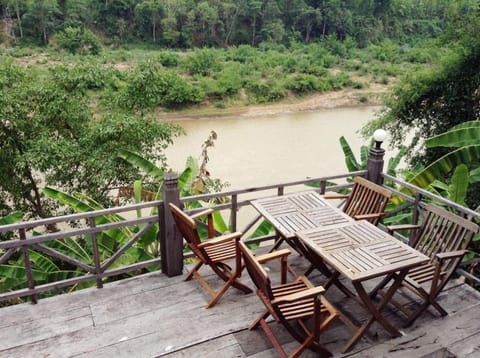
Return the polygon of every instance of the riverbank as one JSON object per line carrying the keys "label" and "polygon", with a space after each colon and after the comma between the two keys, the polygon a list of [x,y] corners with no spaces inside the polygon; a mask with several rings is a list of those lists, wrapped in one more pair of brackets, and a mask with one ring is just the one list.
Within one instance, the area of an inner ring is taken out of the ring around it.
{"label": "riverbank", "polygon": [[258,105],[242,106],[238,105],[226,108],[219,108],[210,103],[206,103],[179,111],[171,112],[158,112],[158,118],[167,121],[175,121],[192,120],[206,118],[210,119],[219,118],[249,118],[287,113],[327,109],[347,107],[380,106],[383,104],[382,98],[388,88],[386,85],[374,84],[367,89],[345,89],[337,91],[307,95],[300,98],[292,96],[280,102]]}

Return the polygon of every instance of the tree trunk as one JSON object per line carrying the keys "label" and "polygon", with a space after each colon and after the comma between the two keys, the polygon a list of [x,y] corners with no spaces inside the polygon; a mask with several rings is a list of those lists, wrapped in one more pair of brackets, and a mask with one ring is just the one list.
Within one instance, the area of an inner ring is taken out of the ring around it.
{"label": "tree trunk", "polygon": [[154,18],[152,18],[152,35],[153,41],[155,44],[156,40],[156,19]]}
{"label": "tree trunk", "polygon": [[252,47],[256,46],[255,45],[256,28],[256,17],[255,15],[253,19],[252,30]]}
{"label": "tree trunk", "polygon": [[18,25],[20,34],[20,38],[23,39],[23,30],[21,18],[20,14],[20,10],[18,0],[15,3],[15,11]]}

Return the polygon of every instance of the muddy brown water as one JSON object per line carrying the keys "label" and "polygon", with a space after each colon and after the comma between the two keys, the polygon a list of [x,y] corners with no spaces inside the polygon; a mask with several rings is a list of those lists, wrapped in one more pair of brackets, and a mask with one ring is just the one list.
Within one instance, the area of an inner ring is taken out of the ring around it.
{"label": "muddy brown water", "polygon": [[174,170],[179,172],[183,170],[188,156],[199,158],[201,153],[201,146],[213,129],[218,136],[214,147],[209,149],[208,169],[213,177],[230,183],[230,190],[297,180],[309,177],[318,177],[346,172],[345,160],[339,141],[340,136],[345,136],[358,160],[360,146],[369,143],[358,132],[369,120],[374,119],[379,107],[354,107],[352,108],[339,108],[256,116],[249,118],[204,118],[192,120],[184,120],[177,122],[186,130],[187,134],[175,139],[174,144],[166,150],[169,166]]}

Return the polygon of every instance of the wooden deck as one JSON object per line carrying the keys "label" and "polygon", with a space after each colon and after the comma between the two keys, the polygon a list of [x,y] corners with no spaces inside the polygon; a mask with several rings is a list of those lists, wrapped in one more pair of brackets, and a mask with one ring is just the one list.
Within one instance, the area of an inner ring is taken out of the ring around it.
{"label": "wooden deck", "polygon": [[[231,289],[215,307],[206,310],[207,296],[196,281],[184,282],[181,277],[169,278],[158,272],[133,278],[108,284],[102,289],[93,288],[40,300],[36,306],[28,303],[0,309],[0,357],[189,357],[251,357],[256,358],[277,357],[261,330],[249,331],[245,328],[264,309],[255,294],[246,295]],[[459,282],[453,282],[441,296],[440,301],[450,314],[444,319],[429,313],[424,315],[410,328],[401,330],[405,335],[396,339],[390,339],[383,330],[374,324],[369,338],[363,338],[352,351],[346,354],[340,354],[341,349],[352,333],[339,322],[321,336],[321,340],[337,357],[480,357],[480,293]],[[347,299],[334,287],[326,293],[330,300],[360,318],[364,311],[354,299]],[[306,265],[303,258],[296,257],[293,261],[295,268],[301,271]],[[278,328],[286,346],[295,346],[288,335],[283,335],[280,327],[272,322]],[[312,273],[311,281],[321,284],[323,277]],[[254,288],[245,272],[242,280]],[[311,351],[301,357],[315,357]],[[271,264],[271,272],[276,271],[276,266]],[[398,317],[392,310],[391,315]]]}

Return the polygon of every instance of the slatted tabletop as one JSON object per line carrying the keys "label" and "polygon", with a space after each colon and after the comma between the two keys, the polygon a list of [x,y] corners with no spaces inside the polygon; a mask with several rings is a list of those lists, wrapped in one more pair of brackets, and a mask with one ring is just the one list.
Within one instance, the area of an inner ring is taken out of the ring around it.
{"label": "slatted tabletop", "polygon": [[254,200],[251,203],[257,210],[262,215],[278,230],[283,237],[288,239],[296,237],[297,232],[320,227],[325,227],[337,224],[352,222],[351,218],[340,210],[332,206],[320,195],[313,191],[302,192]]}
{"label": "slatted tabletop", "polygon": [[321,257],[339,272],[353,282],[365,280],[418,265],[427,262],[429,258],[405,244],[399,241],[380,229],[366,221],[356,221],[328,227],[320,227],[310,230],[297,233],[298,238],[304,242],[309,248]]}

